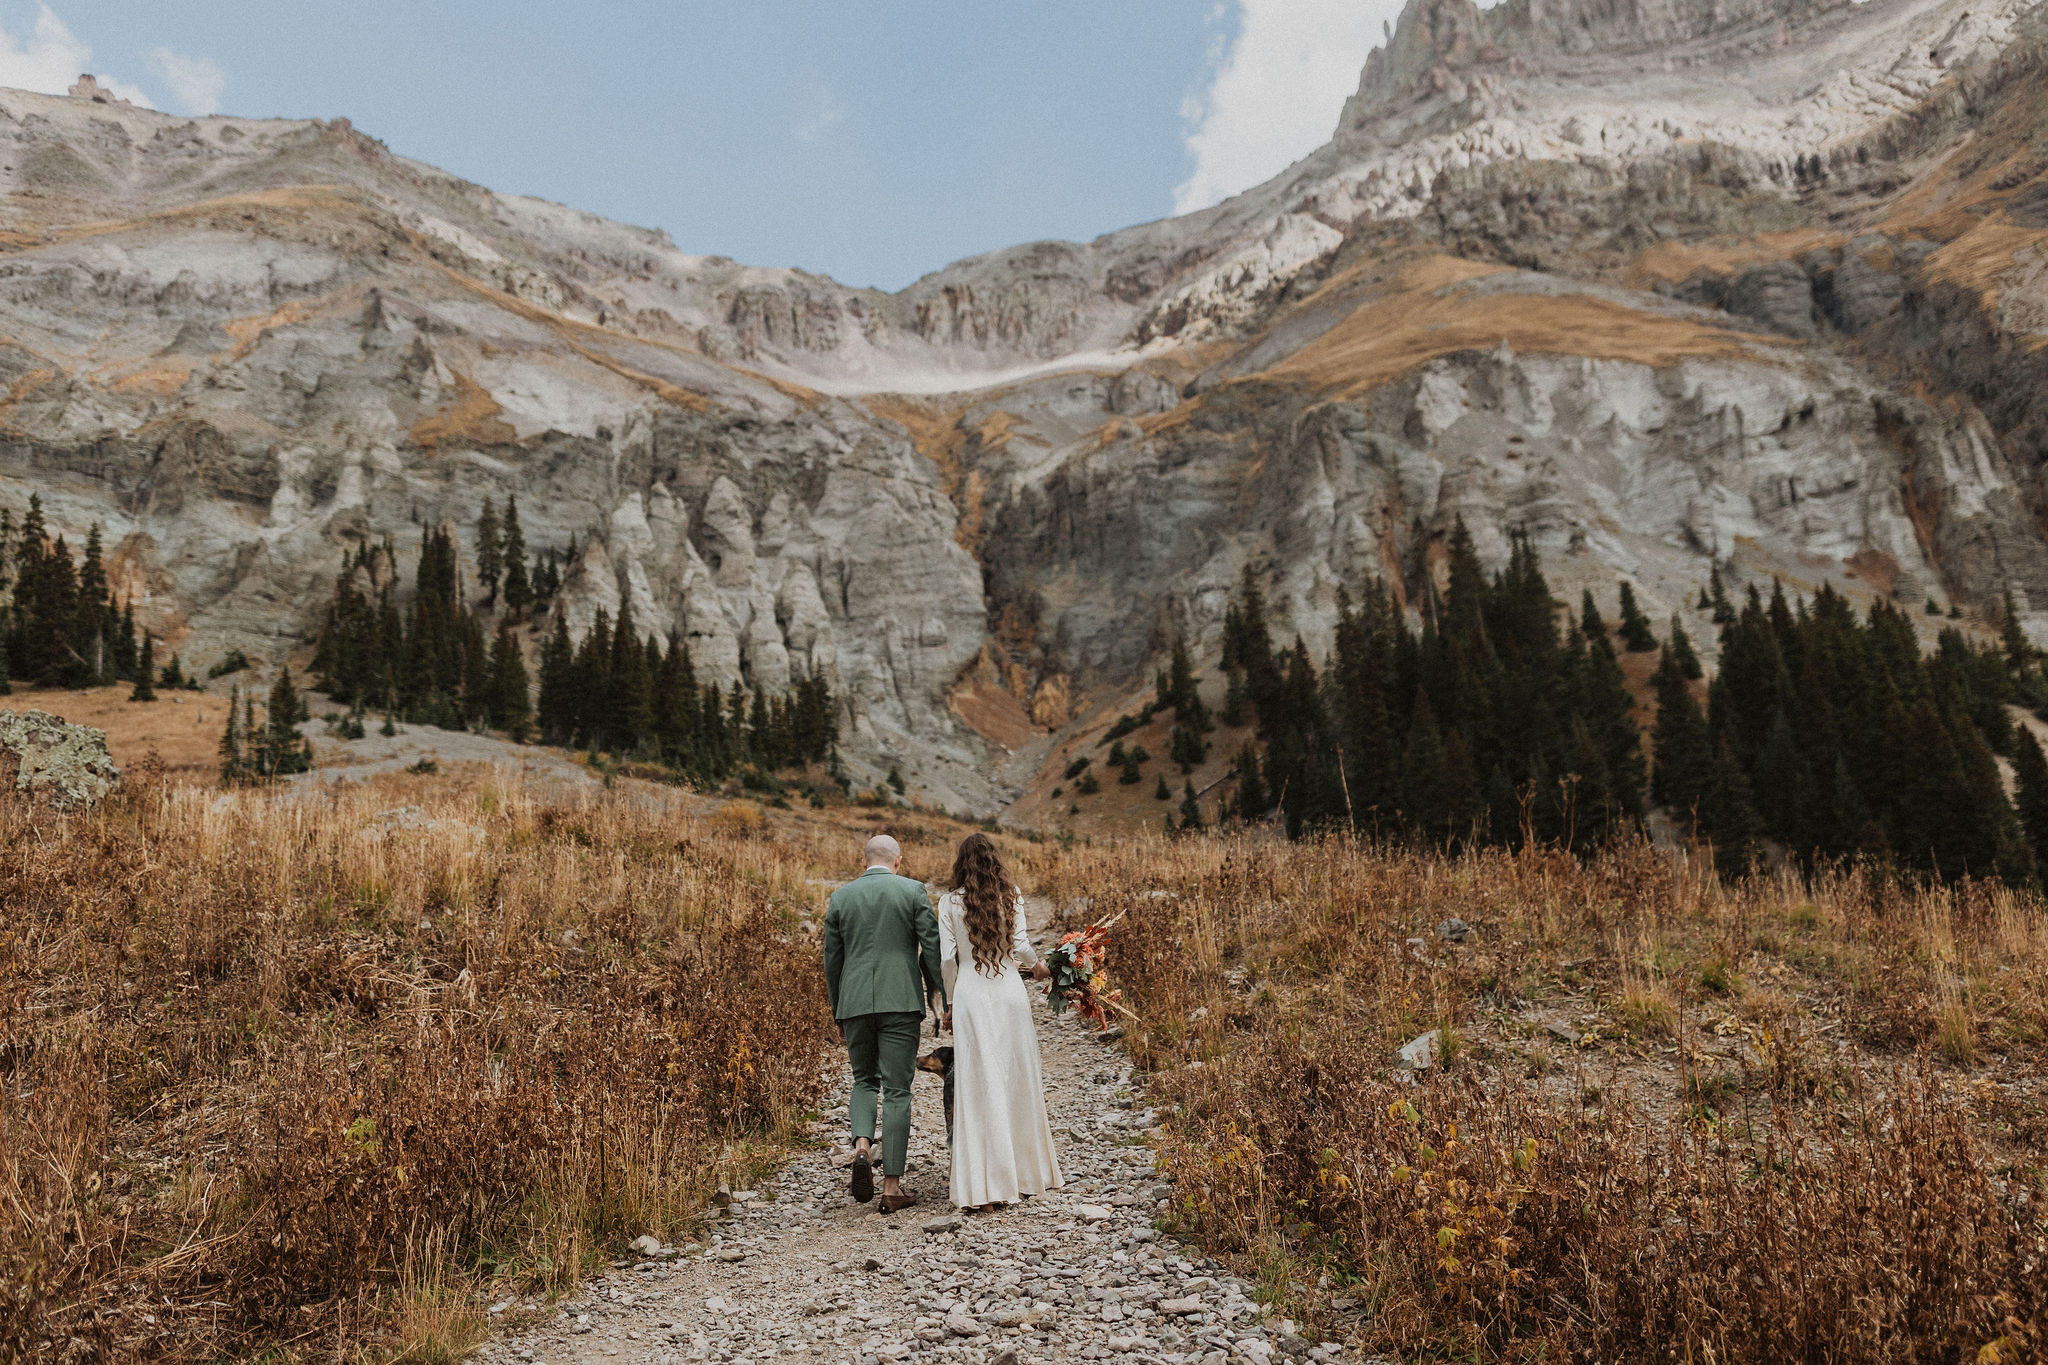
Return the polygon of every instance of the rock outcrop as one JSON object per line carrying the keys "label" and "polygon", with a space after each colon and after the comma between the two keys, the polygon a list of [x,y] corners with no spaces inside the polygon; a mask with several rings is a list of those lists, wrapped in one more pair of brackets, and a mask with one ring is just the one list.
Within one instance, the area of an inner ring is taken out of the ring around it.
{"label": "rock outcrop", "polygon": [[640,627],[687,641],[701,677],[776,690],[809,671],[834,681],[852,778],[866,786],[897,765],[923,799],[972,811],[998,808],[1048,736],[1140,686],[1175,633],[1213,648],[1225,594],[1248,564],[1271,586],[1279,628],[1323,647],[1339,591],[1374,576],[1419,601],[1460,518],[1491,557],[1527,533],[1567,592],[1628,578],[1658,614],[1690,610],[1708,573],[1995,612],[2009,587],[2033,632],[2048,637],[2048,360],[2048,168],[2032,145],[2047,100],[2042,13],[2030,0],[1637,0],[1414,1],[1368,63],[1330,143],[1271,181],[1213,208],[1080,243],[1031,243],[946,266],[894,295],[678,251],[665,234],[483,189],[399,156],[345,122],[182,119],[126,107],[0,91],[0,506],[40,493],[56,530],[103,526],[116,590],[166,646],[201,664],[231,648],[274,661],[306,643],[350,547],[389,535],[407,566],[424,527],[450,525],[467,546],[484,500],[517,496],[529,546],[575,550],[559,605],[573,632],[629,604]]}
{"label": "rock outcrop", "polygon": [[25,799],[58,811],[75,812],[92,807],[113,789],[121,774],[109,755],[104,732],[94,727],[74,725],[41,711],[8,711],[0,711],[0,796]]}

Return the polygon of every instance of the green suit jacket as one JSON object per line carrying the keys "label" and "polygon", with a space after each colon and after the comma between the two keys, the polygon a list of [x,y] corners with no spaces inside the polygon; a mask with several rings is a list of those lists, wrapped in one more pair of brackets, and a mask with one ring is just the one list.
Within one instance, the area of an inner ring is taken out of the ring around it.
{"label": "green suit jacket", "polygon": [[832,893],[825,920],[823,944],[824,968],[836,1020],[869,1014],[903,1012],[924,1013],[927,996],[943,994],[937,921],[924,884],[874,867]]}

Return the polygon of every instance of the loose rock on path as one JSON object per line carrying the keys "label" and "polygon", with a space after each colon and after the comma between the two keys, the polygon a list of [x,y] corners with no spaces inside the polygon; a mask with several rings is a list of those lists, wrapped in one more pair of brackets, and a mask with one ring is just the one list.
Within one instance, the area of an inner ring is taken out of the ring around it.
{"label": "loose rock on path", "polygon": [[[1131,1089],[1129,1062],[1071,1014],[1054,1017],[1033,989],[1045,1077],[1066,1187],[988,1215],[960,1216],[947,1199],[948,1157],[939,1077],[917,1073],[907,1186],[921,1201],[887,1217],[847,1196],[845,1075],[816,1129],[826,1147],[803,1153],[761,1189],[735,1192],[706,1245],[663,1246],[643,1237],[638,1254],[557,1307],[550,1321],[491,1342],[477,1359],[543,1365],[767,1365],[774,1361],[880,1365],[885,1362],[1114,1360],[1213,1365],[1335,1360],[1336,1345],[1311,1346],[1285,1321],[1263,1315],[1245,1284],[1150,1226],[1170,1190],[1156,1175],[1146,1133],[1154,1118]],[[1042,928],[1051,907],[1027,897],[1033,929]]]}

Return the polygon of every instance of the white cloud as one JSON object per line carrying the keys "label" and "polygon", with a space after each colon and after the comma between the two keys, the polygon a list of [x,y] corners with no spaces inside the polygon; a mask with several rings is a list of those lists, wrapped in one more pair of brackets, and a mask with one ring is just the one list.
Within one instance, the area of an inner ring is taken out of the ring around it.
{"label": "white cloud", "polygon": [[[1174,212],[1183,213],[1202,208],[1261,182],[1330,139],[1345,99],[1355,91],[1365,57],[1382,35],[1382,24],[1398,17],[1402,0],[1235,0],[1236,34],[1213,45],[1208,88],[1184,101],[1182,112],[1190,126],[1185,141],[1194,165],[1189,177],[1175,189]],[[1220,22],[1229,16],[1220,4],[1214,18]]]}
{"label": "white cloud", "polygon": [[150,65],[171,94],[172,105],[180,112],[195,116],[211,115],[219,110],[226,79],[224,70],[209,58],[188,56],[159,46],[150,55]]}
{"label": "white cloud", "polygon": [[[83,72],[91,71],[91,48],[75,36],[47,4],[39,5],[37,20],[25,40],[0,26],[0,86],[53,94],[64,94]],[[152,102],[139,88],[105,73],[96,73],[100,84],[120,97],[148,107]]]}

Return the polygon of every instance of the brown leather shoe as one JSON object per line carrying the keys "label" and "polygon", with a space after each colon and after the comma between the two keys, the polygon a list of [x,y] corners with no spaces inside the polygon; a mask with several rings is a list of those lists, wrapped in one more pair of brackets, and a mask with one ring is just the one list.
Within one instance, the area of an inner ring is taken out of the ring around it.
{"label": "brown leather shoe", "polygon": [[849,1193],[857,1202],[864,1203],[870,1202],[874,1196],[874,1187],[871,1162],[866,1154],[856,1154],[852,1167]]}
{"label": "brown leather shoe", "polygon": [[885,1194],[879,1199],[879,1212],[886,1215],[917,1204],[919,1200],[915,1194],[906,1192],[902,1194],[893,1196]]}

